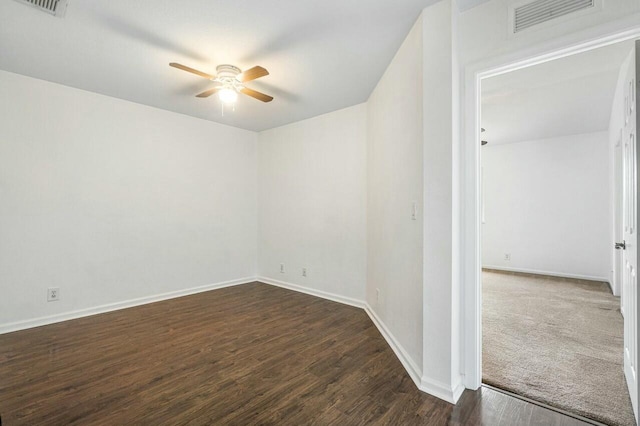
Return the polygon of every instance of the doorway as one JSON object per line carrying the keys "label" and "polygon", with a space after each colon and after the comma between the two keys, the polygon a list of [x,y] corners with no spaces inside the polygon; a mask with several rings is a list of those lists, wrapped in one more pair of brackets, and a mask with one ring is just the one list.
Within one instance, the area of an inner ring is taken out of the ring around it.
{"label": "doorway", "polygon": [[612,183],[611,159],[624,112],[623,98],[634,45],[630,40],[485,79],[482,85],[482,127],[483,213],[482,235],[483,265],[483,383],[607,424],[633,425],[633,415],[624,377],[623,360],[623,318],[620,312],[620,301],[608,286],[613,285]]}
{"label": "doorway", "polygon": [[[483,278],[481,269],[482,261],[480,254],[482,245],[481,232],[482,226],[482,216],[487,214],[481,199],[481,175],[483,174],[480,161],[480,138],[486,138],[479,133],[471,138],[467,138],[468,142],[472,140],[478,144],[472,148],[476,155],[468,159],[467,165],[473,163],[473,175],[466,182],[472,190],[467,190],[467,196],[471,195],[476,207],[474,216],[470,218],[471,225],[466,228],[475,229],[476,240],[471,244],[467,243],[467,273],[475,279],[467,280],[465,291],[466,296],[465,300],[467,318],[465,322],[466,330],[466,342],[465,369],[467,373],[467,387],[479,387],[482,379],[482,302],[481,287]],[[489,78],[504,74],[508,72],[557,59],[564,58],[612,44],[614,39],[619,42],[632,37],[627,34],[598,41],[549,54],[542,57],[533,58],[521,63],[492,68],[485,71],[476,69],[467,74],[467,88],[471,79],[477,89],[470,92],[477,94],[476,101],[467,103],[467,116],[477,116],[478,129],[480,125],[480,107],[481,87]],[[579,276],[571,277],[572,273],[566,273],[563,279],[605,278],[613,287],[620,286],[620,280],[615,278],[621,274],[610,275],[614,270],[619,272],[619,267],[614,269],[614,264],[620,264],[620,259],[611,252],[609,258],[611,266],[606,277],[601,275],[585,276]],[[637,342],[637,328],[635,324],[636,320],[628,320],[625,325],[625,341],[632,341]],[[611,237],[608,243],[612,249],[614,236],[620,236],[613,233],[614,226],[613,215],[615,196],[611,191],[609,205],[612,211],[610,227]],[[634,361],[637,357],[637,352],[633,344],[624,347],[630,361]],[[524,272],[563,272],[538,268],[528,271],[523,267],[510,269],[521,269],[510,272],[514,274]],[[627,367],[627,379],[635,380],[635,362],[631,362]],[[627,273],[628,277],[627,283],[631,283],[635,278],[635,268],[631,268]],[[513,258],[508,260],[506,255],[513,254],[502,250],[501,254],[504,260],[513,262]],[[637,395],[633,391],[633,386],[629,386],[632,390],[631,397],[637,407]],[[635,193],[636,188],[627,181],[625,188]],[[630,289],[626,293],[636,300],[638,295]],[[586,283],[573,282],[578,288]],[[636,255],[627,253],[627,260]],[[491,144],[491,139],[487,133],[486,137]],[[629,155],[635,159],[636,152]],[[612,174],[611,186],[615,180]],[[631,144],[627,143],[628,146],[635,145],[635,141]],[[612,165],[615,157],[611,157]],[[630,286],[635,288],[635,283]],[[485,168],[484,174],[488,173]],[[500,273],[505,274],[504,270]]]}

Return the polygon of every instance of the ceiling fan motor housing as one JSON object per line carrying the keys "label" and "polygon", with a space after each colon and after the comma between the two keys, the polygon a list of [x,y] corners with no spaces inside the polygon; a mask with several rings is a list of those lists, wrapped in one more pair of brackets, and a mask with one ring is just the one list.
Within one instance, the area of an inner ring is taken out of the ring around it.
{"label": "ceiling fan motor housing", "polygon": [[238,67],[232,65],[224,64],[216,67],[217,79],[221,81],[227,80],[234,79],[242,72]]}
{"label": "ceiling fan motor housing", "polygon": [[227,64],[223,64],[216,67],[216,71],[217,75],[214,81],[222,83],[224,89],[234,90],[234,91],[238,92],[244,87],[240,81],[237,77],[242,72],[239,68],[235,66]]}

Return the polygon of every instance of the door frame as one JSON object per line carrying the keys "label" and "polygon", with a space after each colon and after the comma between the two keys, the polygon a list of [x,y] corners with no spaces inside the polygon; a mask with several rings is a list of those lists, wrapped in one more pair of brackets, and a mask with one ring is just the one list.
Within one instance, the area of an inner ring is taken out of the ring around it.
{"label": "door frame", "polygon": [[482,385],[482,266],[481,257],[482,239],[481,230],[482,222],[481,166],[480,134],[481,98],[481,81],[484,79],[624,41],[640,38],[640,23],[634,22],[621,29],[611,30],[611,24],[590,29],[583,32],[554,40],[530,49],[496,57],[470,65],[465,68],[463,78],[462,107],[463,111],[460,172],[460,177],[463,184],[461,198],[463,216],[461,226],[461,256],[463,261],[462,280],[463,294],[462,301],[463,343],[462,365],[465,388],[476,390]]}

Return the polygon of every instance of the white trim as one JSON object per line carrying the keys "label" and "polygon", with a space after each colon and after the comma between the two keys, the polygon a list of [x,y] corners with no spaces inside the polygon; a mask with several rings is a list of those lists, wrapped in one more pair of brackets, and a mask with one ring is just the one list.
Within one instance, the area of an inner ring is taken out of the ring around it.
{"label": "white trim", "polygon": [[[421,379],[422,373],[420,369],[402,346],[395,338],[373,310],[367,303],[364,308],[365,311],[369,317],[393,351],[417,387],[421,390]],[[433,396],[440,397],[439,395],[433,393]]]}
{"label": "white trim", "polygon": [[340,303],[363,309],[365,306],[365,302],[357,299],[343,296],[337,294],[314,289],[287,282],[282,281],[260,276],[255,280],[263,283],[283,288],[318,297]]}
{"label": "white trim", "polygon": [[625,18],[547,41],[515,52],[495,56],[466,66],[464,77],[463,105],[464,117],[461,121],[464,136],[462,162],[460,169],[463,176],[463,210],[462,254],[464,261],[463,272],[464,344],[463,354],[464,384],[468,389],[479,389],[482,379],[482,339],[481,248],[481,190],[479,186],[481,158],[479,131],[480,118],[481,80],[487,78],[624,41],[640,38],[640,26],[637,21],[637,14]]}
{"label": "white trim", "polygon": [[461,380],[453,389],[441,382],[423,376],[420,386],[419,385],[420,390],[455,405],[465,389],[464,385]]}
{"label": "white trim", "polygon": [[31,328],[43,326],[84,317],[105,313],[128,308],[152,303],[181,297],[237,285],[245,284],[256,281],[256,277],[248,277],[240,279],[233,280],[180,290],[118,302],[53,315],[26,320],[3,324],[0,325],[0,334],[8,333]]}
{"label": "white trim", "polygon": [[530,269],[521,268],[517,268],[498,266],[493,266],[483,265],[483,269],[491,269],[501,271],[523,273],[555,277],[576,279],[594,281],[609,283],[609,279],[605,277],[588,276],[584,275],[563,273],[559,272],[545,271]]}
{"label": "white trim", "polygon": [[454,404],[457,404],[457,402],[462,395],[466,388],[464,384],[464,378],[461,374],[460,376],[460,380],[456,386],[454,387],[453,392]]}

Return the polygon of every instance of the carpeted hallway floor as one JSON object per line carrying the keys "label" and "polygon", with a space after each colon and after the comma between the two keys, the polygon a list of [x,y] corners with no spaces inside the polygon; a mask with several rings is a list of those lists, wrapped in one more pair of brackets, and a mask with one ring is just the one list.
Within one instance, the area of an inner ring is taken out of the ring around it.
{"label": "carpeted hallway floor", "polygon": [[483,271],[483,381],[490,385],[611,425],[636,425],[623,373],[623,319],[620,313],[620,299],[612,295],[606,283],[491,271]]}

